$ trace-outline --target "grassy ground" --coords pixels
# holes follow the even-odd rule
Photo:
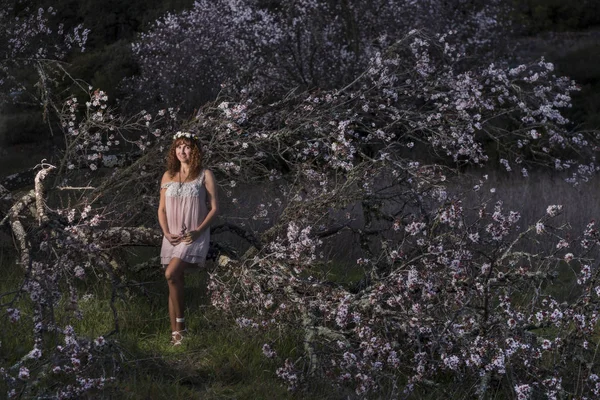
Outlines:
[[[102,393],[96,393],[90,398],[99,399],[293,399],[301,398],[323,399],[336,397],[322,388],[316,388],[310,393],[290,393],[274,373],[279,364],[265,357],[261,349],[265,339],[256,337],[233,326],[232,321],[212,308],[206,294],[206,273],[186,274],[186,318],[190,334],[182,347],[170,346],[170,333],[167,309],[167,288],[161,273],[153,274],[153,278],[134,286],[123,288],[117,302],[119,332],[108,338],[119,351],[121,366],[117,382]],[[91,280],[85,283],[88,299],[80,301],[84,319],[73,324],[77,333],[91,337],[105,335],[114,329],[114,321],[110,307],[110,286]],[[18,305],[24,316],[18,324],[7,324],[4,318],[0,330],[0,365],[9,365],[31,350],[32,342],[28,338],[31,327],[27,321],[28,299],[20,299]],[[23,273],[4,251],[0,250],[0,294],[12,291],[21,283]],[[275,344],[280,354],[294,355],[298,341],[292,336],[269,331],[267,340]],[[7,393],[0,382],[0,397]],[[1,299],[4,304],[13,294]]]

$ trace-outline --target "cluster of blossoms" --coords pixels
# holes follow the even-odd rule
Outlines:
[[[218,108],[222,110],[226,119],[230,119],[237,124],[243,124],[247,119],[247,115],[246,113],[247,107],[251,102],[251,100],[247,100],[247,104],[231,104],[228,102],[223,102],[219,104]]]
[[[124,118],[116,114],[114,110],[110,108],[108,95],[103,90],[94,90],[90,85],[87,100],[83,106],[74,95],[64,102],[61,114],[61,123],[69,151],[64,157],[60,169],[66,168],[71,171],[85,166],[93,172],[102,167],[114,168],[123,166],[127,161],[123,151],[131,144],[135,145],[140,151],[144,152],[151,146],[159,143],[163,145],[165,138],[163,132],[171,131],[177,121],[177,110],[172,108],[159,110],[155,116],[143,110],[131,118]]]
[[[280,259],[284,258],[296,261],[300,265],[313,262],[317,259],[316,251],[318,247],[322,242],[311,237],[311,233],[312,227],[310,226],[300,230],[296,223],[292,222],[288,225],[287,238],[286,243],[279,239],[274,241],[269,244],[270,249],[274,252],[273,257]]]
[[[298,375],[293,363],[287,358],[283,367],[278,368],[276,372],[277,376],[283,380],[288,386],[289,390],[294,390],[298,387],[299,379]]]
[[[368,67],[369,59],[382,49],[391,46],[413,27],[437,32],[452,29],[459,45],[445,44],[448,51],[458,48],[461,54],[476,49],[483,54],[486,48],[498,51],[502,36],[496,32],[505,31],[509,9],[503,0],[475,1],[467,8],[459,1],[438,1],[418,2],[407,0],[378,0],[367,3],[314,0],[281,0],[276,7],[247,0],[195,1],[193,8],[177,14],[169,14],[155,23],[147,33],[142,34],[133,46],[133,52],[142,69],[141,75],[128,80],[125,85],[134,92],[137,99],[160,99],[170,104],[183,103],[198,104],[210,99],[225,87],[245,86],[252,93],[284,93],[296,87],[316,87],[323,88],[342,87]],[[363,102],[363,111],[376,110],[367,102]],[[226,111],[226,104],[221,104]]]
[[[67,326],[63,329],[53,324],[49,324],[42,319],[44,315],[37,309],[35,315],[36,320],[35,327],[37,333],[34,348],[16,363],[8,368],[0,368],[0,376],[7,385],[6,398],[16,398],[20,396],[33,397],[44,397],[48,396],[60,399],[73,399],[102,390],[115,381],[115,377],[109,374],[117,372],[94,368],[96,363],[112,357],[111,352],[106,345],[107,341],[101,336],[92,341],[86,338],[77,337],[74,330],[71,326]],[[62,337],[61,342],[46,339],[51,335],[57,338]],[[32,298],[35,303],[43,300]]]
[[[0,102],[8,101],[23,100],[21,95],[25,95],[26,85],[20,78],[24,67],[31,67],[43,64],[48,65],[55,61],[64,59],[67,53],[76,47],[84,51],[89,31],[80,24],[72,28],[65,27],[64,24],[56,22],[59,11],[55,7],[40,8],[21,2],[2,0],[0,4],[0,24],[3,28],[0,34],[0,42],[4,43],[0,52],[0,86],[3,90],[0,96]],[[40,86],[46,90],[50,71],[46,70],[40,77]]]

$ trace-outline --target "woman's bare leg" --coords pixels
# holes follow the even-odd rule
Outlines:
[[[176,315],[171,297],[171,290],[169,289],[168,308],[170,321],[171,329],[172,332],[176,330]]]
[[[169,289],[169,297],[168,304],[171,327],[171,332],[185,330],[185,322],[177,322],[177,318],[184,318],[184,270],[188,264],[180,259],[178,258],[172,258],[165,271],[165,275]]]

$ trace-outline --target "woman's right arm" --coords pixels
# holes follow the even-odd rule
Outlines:
[[[167,217],[166,210],[166,205],[165,194],[167,189],[161,187],[165,184],[170,181],[170,175],[166,171],[162,178],[161,182],[160,197],[158,211],[158,218],[159,224],[162,230],[164,235],[171,244],[175,245],[179,243],[181,239],[179,235],[175,234],[171,234],[169,230]]]

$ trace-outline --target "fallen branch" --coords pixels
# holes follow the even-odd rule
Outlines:
[[[10,223],[14,236],[18,243],[20,254],[21,265],[25,268],[29,266],[30,262],[30,244],[27,239],[27,235],[25,230],[22,224],[19,220],[17,215],[10,215]]]
[[[140,246],[158,246],[161,244],[163,236],[160,229],[143,227],[115,227],[95,232],[93,235],[95,240],[100,240],[106,244]]]
[[[45,197],[44,199],[45,188],[43,182],[50,172],[56,168],[52,165],[42,166],[43,169],[39,171],[36,175],[35,180],[35,189],[36,209],[36,213],[39,225],[48,221],[48,218],[45,211]]]
[[[8,220],[13,217],[15,217],[21,213],[23,209],[30,205],[36,198],[35,193],[32,189],[29,193],[24,196],[16,203],[11,207],[4,218],[0,222],[0,226],[4,224]]]
[[[235,234],[245,240],[253,246],[258,249],[262,249],[262,245],[259,239],[254,236],[251,232],[236,225],[229,223],[223,223],[212,228],[211,232],[215,234],[225,232],[231,232]]]

